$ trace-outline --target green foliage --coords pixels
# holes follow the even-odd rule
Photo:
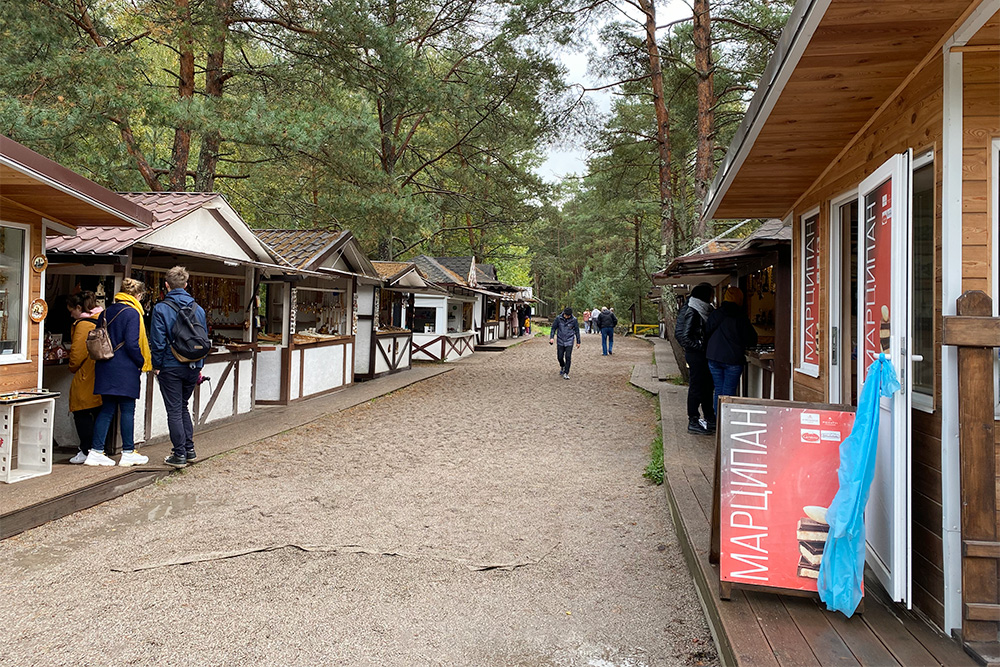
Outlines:
[[[650,462],[644,470],[643,476],[657,485],[662,485],[664,481],[664,474],[663,447],[662,434],[659,434],[653,441],[650,447]]]

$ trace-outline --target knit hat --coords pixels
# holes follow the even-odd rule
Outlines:
[[[736,287],[728,287],[725,292],[723,300],[735,303],[737,305],[742,306],[744,298],[741,290]]]

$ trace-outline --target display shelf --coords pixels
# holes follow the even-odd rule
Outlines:
[[[51,473],[52,465],[52,449],[53,417],[55,400],[52,396],[44,398],[35,398],[19,402],[11,402],[0,405],[0,482],[13,483]]]

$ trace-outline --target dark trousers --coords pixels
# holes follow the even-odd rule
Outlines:
[[[129,452],[134,451],[134,415],[136,398],[102,394],[102,405],[95,421],[91,448],[104,453],[105,444],[107,440],[116,409],[120,411],[120,435],[122,442],[122,452]]]
[[[102,406],[97,406],[92,408],[75,411],[72,413],[78,435],[80,440],[79,450],[85,454],[88,454],[92,446],[95,427],[98,416],[101,412]],[[110,428],[105,440],[105,451],[110,451],[113,447],[112,439]]]
[[[703,354],[687,351],[685,356],[689,369],[689,387],[687,405],[689,419],[698,419],[700,407],[706,422],[715,423],[716,417],[713,401],[714,384],[707,360]]]
[[[200,374],[199,369],[185,367],[170,367],[162,369],[157,376],[161,395],[164,403],[173,455],[182,458],[186,458],[195,451],[193,440],[193,425],[188,404]]]
[[[557,358],[561,367],[561,373],[569,374],[573,349],[573,345],[561,345],[557,344]]]

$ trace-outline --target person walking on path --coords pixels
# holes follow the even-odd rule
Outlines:
[[[726,291],[720,308],[711,313],[706,324],[706,356],[714,385],[713,407],[718,411],[718,400],[720,396],[737,396],[740,377],[744,368],[746,349],[757,344],[757,334],[743,307],[743,294],[738,287],[729,287]]]
[[[583,316],[584,326],[584,333],[590,333],[591,327],[591,312],[588,310],[584,310]]]
[[[598,321],[601,311],[598,307],[594,307],[591,312],[591,319],[590,317],[592,323],[591,328],[591,333],[595,334],[599,333],[598,325]]]
[[[152,369],[151,357],[140,300],[146,292],[143,282],[127,277],[122,283],[121,291],[115,294],[113,304],[100,314],[97,326],[107,326],[107,334],[115,354],[112,358],[95,363],[94,392],[101,395],[102,405],[94,426],[94,433],[90,451],[83,464],[93,466],[114,466],[116,462],[104,453],[105,443],[116,409],[120,412],[120,436],[122,440],[122,454],[118,464],[124,467],[147,464],[148,459],[135,450],[134,433],[134,421],[135,403],[140,393],[140,374]]]
[[[549,342],[552,346],[554,338],[557,346],[557,358],[561,367],[560,376],[569,381],[569,376],[574,340],[577,348],[580,348],[581,338],[578,320],[573,315],[572,308],[566,307],[560,316],[556,317],[551,328]]]
[[[152,308],[151,333],[153,362],[166,412],[172,451],[163,461],[176,469],[198,460],[193,439],[193,426],[189,406],[189,400],[199,380],[205,357],[212,346],[207,334],[207,322],[205,311],[186,290],[189,275],[185,267],[175,266],[165,275],[166,297]],[[196,344],[197,352],[187,357],[190,340],[180,340],[181,336],[190,337]]]
[[[605,305],[602,309],[597,319],[597,326],[601,335],[603,357],[613,354],[614,332],[614,328],[618,323],[617,317]]]
[[[713,309],[711,302],[713,295],[713,287],[708,283],[701,283],[694,288],[687,302],[678,312],[675,334],[676,339],[685,350],[685,357],[689,370],[689,384],[687,407],[689,421],[688,432],[705,435],[715,432],[716,416],[713,400],[713,382],[706,356],[706,344],[705,327]],[[703,425],[699,408],[704,416]]]
[[[69,353],[69,369],[73,376],[70,387],[69,398],[69,405],[80,441],[79,450],[69,461],[73,464],[80,464],[84,463],[91,449],[95,423],[101,410],[102,398],[94,392],[95,372],[95,361],[89,357],[86,345],[87,335],[97,326],[99,314],[104,310],[97,306],[96,295],[91,290],[68,296],[67,308],[73,320],[71,331],[71,345]]]

